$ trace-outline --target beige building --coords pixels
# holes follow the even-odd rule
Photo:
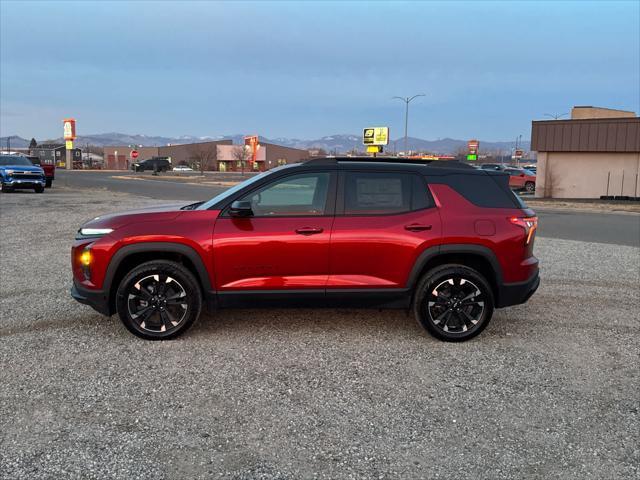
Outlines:
[[[537,170],[536,197],[569,198],[636,197],[640,196],[640,119],[633,112],[586,106],[572,108],[571,120],[532,121],[531,151],[537,151]]]

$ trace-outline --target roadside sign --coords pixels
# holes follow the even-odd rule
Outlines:
[[[76,120],[71,118],[63,119],[63,135],[65,140],[74,140],[76,137]]]
[[[367,148],[367,153],[381,153],[383,150],[382,146],[378,145],[368,145]]]
[[[468,161],[476,161],[477,159],[477,154],[468,154],[466,158],[467,158]]]
[[[514,153],[514,158],[516,159],[520,159],[523,157],[524,153],[524,151],[519,149],[516,149]]]
[[[135,159],[138,158],[139,154],[140,153],[136,150],[132,150],[130,154],[131,158]]]
[[[479,148],[479,141],[477,140],[469,140],[468,143],[468,151],[469,155],[477,155]]]
[[[369,127],[363,129],[363,145],[374,145],[378,146],[383,145],[388,145],[389,141],[389,127]]]
[[[68,150],[72,150],[73,148],[73,141],[69,140],[66,140],[65,143],[65,149]]]

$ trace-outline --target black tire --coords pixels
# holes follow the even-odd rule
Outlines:
[[[50,188],[52,187],[52,183],[53,179],[46,179],[46,183],[45,186],[46,188]]]
[[[43,186],[37,186],[33,188],[36,193],[43,193],[45,189],[45,187]]]
[[[10,193],[14,191],[13,188],[8,186],[4,184],[1,184],[0,192],[1,191],[4,193]]]
[[[457,342],[469,340],[483,331],[489,323],[492,317],[494,309],[494,298],[493,291],[484,277],[479,272],[466,266],[454,264],[447,264],[435,268],[429,271],[421,278],[414,296],[414,315],[423,328],[436,338],[445,341]]]
[[[166,340],[174,338],[183,333],[199,318],[202,306],[202,295],[199,284],[191,272],[181,264],[166,260],[157,260],[144,263],[131,270],[121,281],[116,294],[116,306],[118,314],[126,328],[135,335],[148,340]]]
[[[525,190],[530,193],[533,193],[535,190],[535,183],[533,182],[526,182],[525,185]]]

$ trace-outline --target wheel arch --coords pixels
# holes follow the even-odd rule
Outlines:
[[[112,313],[116,311],[115,303],[117,287],[127,273],[137,266],[148,261],[159,260],[167,260],[174,261],[183,265],[193,274],[200,287],[208,307],[213,297],[211,283],[207,270],[199,254],[191,246],[172,242],[144,242],[120,248],[112,257],[106,272],[103,284],[103,290],[109,295],[109,308]]]
[[[502,274],[500,265],[495,255],[489,248],[482,245],[468,244],[448,244],[428,248],[419,255],[410,273],[407,286],[412,292],[412,298],[419,280],[428,271],[443,264],[460,264],[474,269],[484,276],[491,287],[497,303],[502,283]]]

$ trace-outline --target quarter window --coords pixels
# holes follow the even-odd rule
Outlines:
[[[251,202],[253,212],[255,217],[274,216],[315,216],[324,214],[326,206],[329,187],[330,173],[323,172],[321,173],[310,173],[290,176],[276,181],[242,198],[242,200]]]

